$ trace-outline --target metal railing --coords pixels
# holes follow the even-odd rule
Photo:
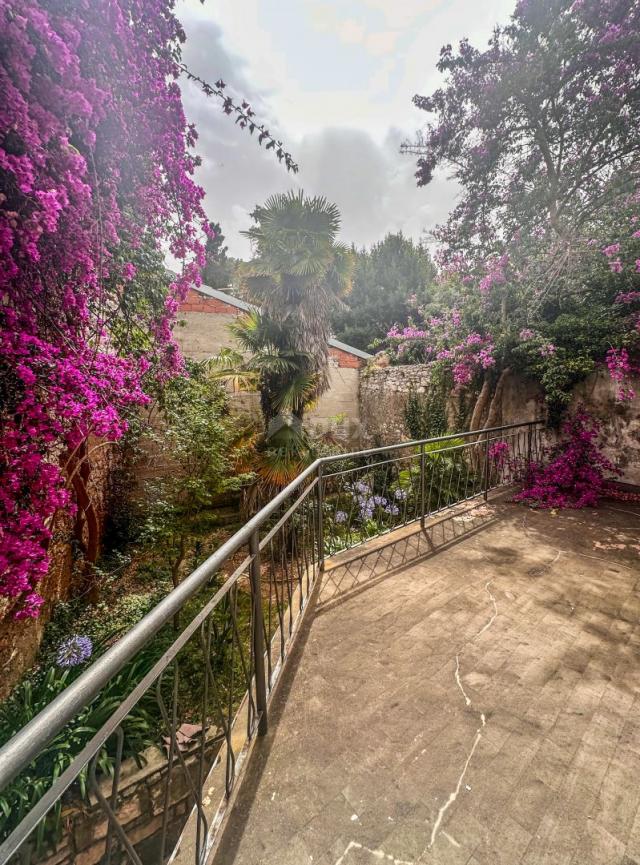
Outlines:
[[[270,700],[327,557],[414,521],[422,521],[453,504],[487,495],[492,489],[515,481],[542,452],[542,423],[532,421],[317,459],[0,749],[0,862],[33,863],[48,860],[61,865],[81,859],[88,863],[206,863],[254,740],[267,732]],[[109,712],[101,719],[105,698],[121,682],[130,683]]]

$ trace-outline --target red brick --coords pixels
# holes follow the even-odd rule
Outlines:
[[[232,304],[227,303],[217,298],[209,297],[200,293],[197,290],[191,289],[180,307],[180,311],[185,312],[198,312],[224,314],[241,314],[242,310]]]
[[[329,356],[338,361],[338,366],[342,368],[352,368],[356,369],[360,367],[361,363],[361,359],[355,355],[354,355],[335,347],[329,347]]]

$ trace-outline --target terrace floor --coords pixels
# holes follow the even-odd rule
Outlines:
[[[257,743],[214,861],[216,865],[547,865],[635,865],[640,856],[640,511],[614,503],[597,511],[535,512],[500,499],[454,511],[421,530],[413,526],[331,560],[313,608],[309,608],[292,662],[274,698],[269,736]]]

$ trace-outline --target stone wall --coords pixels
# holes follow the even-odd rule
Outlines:
[[[361,371],[360,390],[360,407],[361,433],[364,446],[380,446],[406,440],[410,437],[403,418],[410,391],[421,394],[426,392],[430,378],[430,370],[427,364],[382,367],[371,364]]]
[[[622,481],[640,486],[640,378],[631,383],[637,395],[632,401],[620,403],[615,400],[615,388],[606,370],[602,369],[590,376],[574,388],[569,410],[574,411],[582,404],[590,414],[598,418],[602,424],[602,449],[607,457],[623,472]],[[535,382],[513,375],[506,380],[503,394],[501,423],[505,424],[544,417],[544,403],[542,391]]]
[[[409,434],[404,422],[404,411],[410,390],[424,394],[429,382],[429,369],[427,365],[392,366],[384,367],[370,365],[361,372],[360,409],[362,424],[362,438],[367,445],[383,445],[409,439]],[[602,370],[593,374],[575,388],[571,404],[573,410],[580,404],[603,422],[603,449],[608,458],[622,470],[624,482],[640,485],[640,378],[632,383],[637,395],[633,401],[622,404],[615,401],[615,389],[606,371]],[[505,424],[545,417],[543,393],[536,383],[516,375],[511,375],[505,380],[499,422]]]
[[[634,400],[624,403],[618,403],[615,399],[615,389],[606,371],[602,370],[593,374],[582,383],[575,388],[572,403],[574,409],[581,403],[603,422],[603,449],[606,456],[623,471],[622,480],[628,483],[640,486],[640,376],[631,383],[636,393]]]

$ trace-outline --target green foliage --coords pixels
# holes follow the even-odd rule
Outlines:
[[[439,436],[445,434],[447,430],[446,403],[447,393],[444,372],[439,364],[433,364],[431,380],[424,395],[419,394],[413,390],[409,392],[404,412],[404,422],[411,439],[417,440]]]
[[[150,669],[161,653],[155,645],[150,649],[144,650],[107,684],[98,697],[78,714],[72,723],[62,730],[38,755],[28,769],[15,778],[0,794],[0,837],[5,837],[20,821],[72,762],[74,758],[97,732]],[[49,667],[31,679],[25,679],[0,707],[0,744],[7,741],[41,711],[79,675],[81,668],[62,671],[55,667]],[[160,723],[152,695],[146,695],[123,720],[124,757],[134,757],[141,766],[143,751],[157,739]],[[59,800],[44,822],[39,825],[36,840],[38,847],[55,842],[60,837],[62,828],[61,813],[63,801]],[[100,772],[108,776],[114,768],[115,742],[113,737],[99,752],[97,763]],[[78,793],[84,798],[87,793],[87,768],[78,776]]]
[[[111,578],[113,586],[107,588],[109,598],[94,605],[87,606],[82,598],[56,604],[52,619],[47,623],[38,656],[39,667],[44,668],[55,663],[58,646],[71,634],[81,634],[89,636],[96,647],[105,647],[132,627],[158,603],[172,586],[168,577],[158,582],[156,573],[156,581],[147,592],[118,593],[119,574],[115,573]]]
[[[114,266],[109,269],[115,274],[109,278],[114,281],[112,295],[118,299],[118,310],[110,310],[110,338],[115,349],[124,354],[143,356],[153,364],[159,360],[154,353],[157,347],[150,331],[140,326],[140,320],[160,320],[165,313],[165,305],[171,277],[165,266],[163,255],[157,249],[153,239],[144,234],[140,244],[119,246],[114,254]],[[136,269],[135,279],[123,281],[116,276],[126,263],[132,263]]]
[[[42,710],[85,670],[87,664],[62,670],[53,663],[58,642],[74,632],[89,635],[94,643],[94,659],[152,608],[159,599],[158,594],[124,597],[111,608],[101,607],[82,610],[79,603],[61,605],[53,622],[48,626],[41,654],[41,665],[25,678],[0,707],[0,744],[4,743]],[[127,697],[172,644],[176,636],[173,624],[168,624],[110,681],[90,705],[81,710],[74,719],[0,795],[0,838],[6,837]],[[233,601],[228,596],[212,614],[210,656],[213,673],[217,676],[220,700],[238,707],[246,686],[239,652],[232,653],[232,619],[229,605],[233,603],[237,624],[237,639],[242,640],[246,657],[249,650],[251,601],[249,592],[238,592]],[[122,721],[124,758],[132,757],[141,768],[144,764],[144,753],[150,745],[160,746],[164,727],[154,688],[150,688]],[[179,669],[177,713],[181,721],[199,720],[206,672],[200,635],[198,631],[179,652],[177,663]],[[61,799],[44,822],[40,824],[36,841],[38,849],[54,846],[63,831]],[[188,602],[182,612],[185,623],[193,619],[221,583],[222,576]],[[112,736],[98,754],[97,775],[109,776],[113,771],[117,740]],[[72,794],[83,799],[87,798],[87,771],[85,767],[72,789]],[[161,687],[165,705],[171,705],[173,678],[171,667],[163,679]]]
[[[274,419],[283,419],[292,414],[298,418],[302,417],[304,410],[316,397],[318,374],[313,356],[308,352],[297,348],[298,338],[290,324],[281,322],[257,310],[252,310],[234,321],[228,328],[242,349],[248,354],[247,358],[238,353],[233,357],[228,351],[213,359],[215,375],[226,380],[255,382],[260,389],[262,409],[267,439],[273,434],[272,427]]]
[[[572,308],[567,312],[560,312],[553,320],[540,323],[540,329],[535,337],[524,342],[516,343],[508,347],[512,367],[540,383],[548,405],[550,421],[556,426],[570,401],[573,387],[597,369],[597,362],[602,360],[611,345],[623,342],[623,323],[614,306],[599,304],[594,301],[590,304]],[[553,354],[545,354],[544,346],[549,343],[555,346]]]
[[[211,233],[207,238],[205,250],[206,262],[202,272],[202,282],[212,288],[223,289],[229,287],[233,280],[237,266],[237,261],[227,256],[228,247],[223,245],[225,237],[222,233],[219,223],[210,223],[210,229]]]
[[[390,234],[367,250],[354,251],[355,261],[352,290],[346,297],[344,305],[334,311],[332,318],[333,329],[339,339],[364,350],[372,346],[377,339],[382,339],[394,324],[405,325],[410,322],[416,303],[422,304],[428,301],[436,272],[428,251],[422,244],[417,244],[400,234]]]
[[[341,480],[337,487],[327,486],[324,508],[325,522],[325,552],[330,555],[420,518],[422,512],[421,463],[421,446],[416,446],[411,455],[411,463],[395,470],[387,462],[365,469],[349,458],[332,464],[332,470]],[[444,442],[433,442],[425,445],[424,504],[427,515],[479,492],[478,480],[471,456],[465,447],[463,439],[454,438]]]
[[[165,446],[179,469],[170,480],[171,499],[179,506],[190,510],[211,504],[215,496],[227,490],[239,489],[244,479],[234,474],[232,452],[237,422],[230,415],[227,395],[212,375],[209,363],[188,361],[188,377],[175,378],[167,386],[160,397],[159,404],[164,428],[162,434]]]
[[[179,572],[188,550],[188,542],[193,530],[193,524],[204,510],[211,507],[221,493],[237,492],[252,479],[252,474],[235,470],[243,457],[246,446],[244,431],[230,415],[227,396],[208,363],[188,362],[189,376],[173,379],[159,397],[160,427],[154,434],[159,447],[169,454],[173,465],[159,477],[145,483],[146,512],[140,538],[144,542],[161,546],[166,550],[174,585],[179,582]]]
[[[412,390],[408,396],[406,405],[404,411],[404,421],[410,438],[415,440],[428,437],[426,432],[427,424],[427,419],[425,399]]]

